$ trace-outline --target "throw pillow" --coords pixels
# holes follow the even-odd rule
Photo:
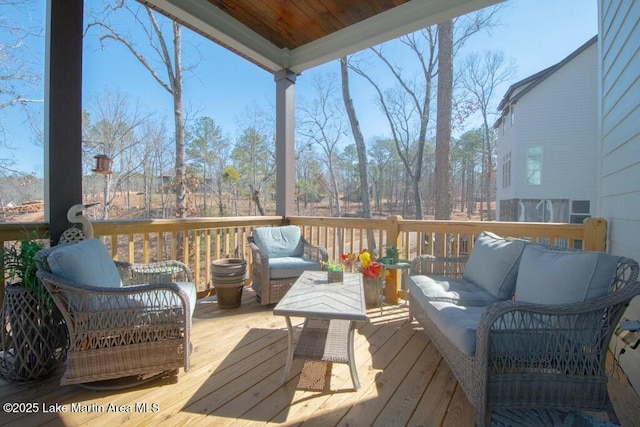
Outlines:
[[[85,285],[105,287],[121,287],[122,283],[116,266],[101,240],[97,239],[88,239],[81,242],[62,246],[54,251],[47,257],[47,261],[53,274],[68,280]]]

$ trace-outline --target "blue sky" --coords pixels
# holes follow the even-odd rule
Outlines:
[[[515,61],[517,72],[514,82],[524,78],[560,61],[597,33],[597,0],[509,0],[501,15],[501,25],[489,34],[476,35],[466,44],[462,55],[475,51],[500,50]],[[254,103],[265,110],[272,110],[275,103],[275,85],[272,75],[242,58],[186,29],[184,35],[185,42],[197,46],[201,53],[196,70],[186,75],[185,88],[185,108],[213,118],[222,128],[224,133],[235,140],[240,131],[237,123],[246,107]],[[131,101],[138,102],[143,110],[154,113],[171,121],[172,101],[170,95],[160,87],[123,46],[110,42],[102,51],[94,37],[90,37],[85,42],[83,86],[85,107],[96,97],[107,91],[121,91],[129,94]],[[368,83],[353,75],[351,81],[352,94],[366,141],[389,135],[384,118],[375,105],[373,92]],[[10,150],[20,170],[42,175],[44,161],[42,147],[33,142],[33,136],[24,134],[25,126],[14,120],[5,121],[5,133],[19,150]],[[296,99],[301,100],[310,97],[313,80],[318,75],[331,74],[339,79],[339,66],[336,60],[305,72],[297,78]],[[498,90],[501,97],[508,85]],[[467,128],[474,127],[478,123],[468,123]]]

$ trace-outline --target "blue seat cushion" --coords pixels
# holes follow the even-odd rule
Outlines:
[[[46,259],[52,274],[79,284],[102,287],[122,287],[122,282],[118,270],[107,249],[100,239],[88,239],[81,242],[62,246],[50,253]]]
[[[499,299],[485,291],[476,285],[462,278],[455,278],[440,276],[413,275],[408,278],[408,287],[413,297],[419,299],[423,298],[429,301],[439,301],[448,302],[459,305],[474,306],[487,306],[499,301]]]
[[[477,330],[480,319],[486,307],[466,307],[447,302],[439,301],[424,301],[423,309],[425,310],[429,318],[448,339],[452,343],[461,351],[470,356],[475,355]]]
[[[304,251],[300,228],[296,226],[283,226],[279,227],[259,227],[253,230],[253,235],[254,243],[260,248],[268,254],[269,258],[290,257],[299,257],[303,255]]]
[[[299,277],[305,270],[321,270],[322,266],[320,262],[314,261],[305,257],[279,257],[275,258],[269,258],[269,264],[270,270],[269,274],[271,279],[278,279]]]

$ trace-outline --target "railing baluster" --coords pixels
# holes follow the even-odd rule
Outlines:
[[[144,263],[149,263],[150,257],[149,251],[150,251],[149,233],[146,231],[143,235],[143,253]]]
[[[201,290],[199,285],[201,282],[201,265],[200,254],[201,256],[200,245],[201,240],[200,237],[200,231],[195,229],[194,233],[195,247],[194,253],[195,257],[194,264],[195,262],[195,279],[196,289]]]

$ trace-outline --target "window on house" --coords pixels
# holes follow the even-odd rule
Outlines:
[[[503,157],[502,178],[502,187],[504,188],[508,188],[510,187],[511,175],[511,152],[509,152]]]
[[[541,146],[535,146],[531,147],[528,147],[527,154],[527,184],[532,185],[540,185],[542,176],[542,158],[543,150]]]
[[[511,124],[512,126],[515,122],[515,107],[516,106],[512,105],[510,107],[510,116]]]
[[[590,201],[586,200],[575,200],[571,202],[571,208],[570,223],[579,224],[583,224],[584,220],[591,217],[590,212]]]

